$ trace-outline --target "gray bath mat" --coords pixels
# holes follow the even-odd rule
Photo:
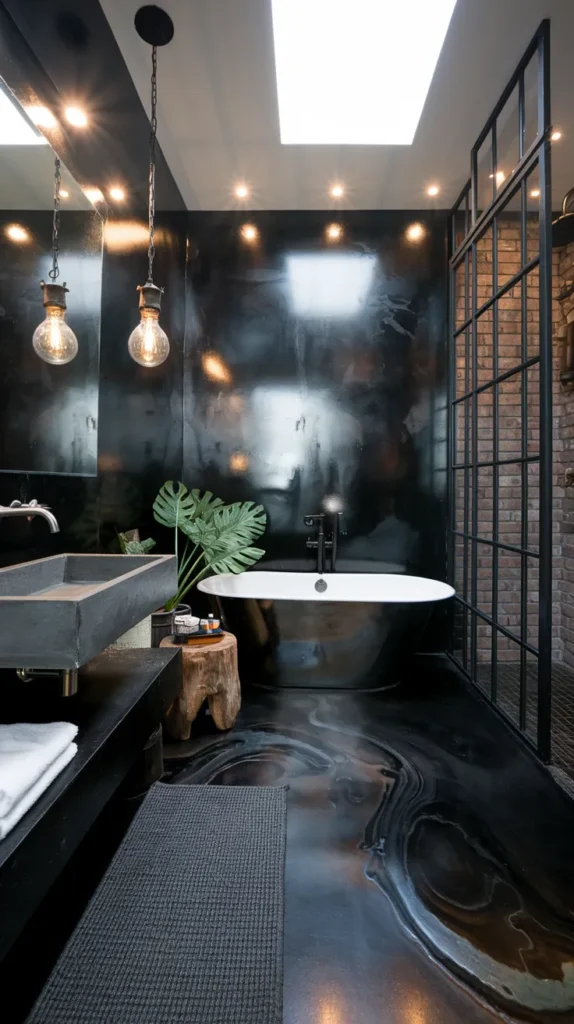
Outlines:
[[[283,902],[286,796],[283,788],[156,785],[151,790],[28,1019],[31,1024],[225,1024],[280,1024],[282,1017]]]

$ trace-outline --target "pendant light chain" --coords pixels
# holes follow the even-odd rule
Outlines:
[[[153,266],[155,255],[154,227],[156,200],[157,104],[158,95],[157,84],[157,48],[167,44],[173,36],[173,22],[167,13],[156,5],[145,5],[137,11],[134,20],[136,30],[141,39],[151,47],[152,64],[151,71],[151,98],[149,148],[148,207],[148,266],[146,283],[137,286],[140,321],[129,336],[128,349],[131,358],[139,365],[146,368],[158,367],[166,361],[170,351],[169,339],[159,322],[163,289],[153,282]]]
[[[60,161],[57,156],[55,160],[53,210],[52,241],[52,267],[48,275],[54,283],[59,275],[59,266],[58,262],[59,252],[60,207],[60,192],[61,182]]]
[[[153,283],[153,263],[155,254],[154,235],[155,200],[155,169],[156,147],[157,117],[157,46],[153,45],[152,50],[151,100],[151,116],[149,180],[149,237],[148,260],[148,283]]]

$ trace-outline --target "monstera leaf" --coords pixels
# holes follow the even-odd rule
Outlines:
[[[237,502],[230,505],[224,505],[216,509],[209,520],[199,518],[189,526],[186,532],[194,542],[199,543],[206,551],[211,550],[223,553],[229,548],[239,545],[248,546],[258,537],[264,533],[266,524],[266,516],[263,506],[248,502]]]
[[[265,554],[265,550],[255,547],[244,547],[239,544],[235,546],[231,546],[222,556],[215,553],[206,553],[209,564],[208,569],[215,574],[222,574],[229,573],[238,574],[244,571],[262,558]]]
[[[239,502],[217,509],[214,513],[211,521],[207,524],[198,519],[190,530],[190,536],[203,549],[207,568],[216,573],[238,573],[243,571],[261,558],[265,552],[261,549],[253,546],[253,541],[264,533],[266,525],[266,516],[263,506],[248,502]]]
[[[152,538],[148,538],[142,541],[131,538],[128,533],[119,533],[118,538],[121,550],[123,554],[134,555],[143,555],[148,553],[155,547],[156,543]]]
[[[204,521],[208,522],[216,509],[223,505],[223,501],[207,490],[202,497],[198,488],[190,491],[180,482],[167,481],[161,488],[156,498],[153,506],[154,516],[157,521],[165,526],[186,531],[186,525],[192,522],[199,517]]]
[[[202,496],[199,489],[192,489],[189,493],[193,500],[194,506],[194,511],[193,513],[194,519],[200,519],[204,522],[208,523],[211,521],[216,510],[224,506],[223,500],[215,496],[209,491],[205,491]]]
[[[200,579],[210,573],[240,573],[255,563],[266,553],[252,543],[264,533],[267,519],[263,506],[248,502],[238,502],[228,505],[208,491],[202,494],[198,489],[190,491],[181,483],[169,481],[162,486],[153,506],[155,519],[163,525],[175,529],[175,551],[178,562],[178,591],[165,605],[166,611],[174,608]],[[180,559],[177,539],[180,531],[185,535],[187,541]]]

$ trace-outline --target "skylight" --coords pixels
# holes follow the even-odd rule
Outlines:
[[[47,140],[28,119],[22,112],[17,102],[2,81],[0,79],[0,145],[37,145],[48,144]]]
[[[283,144],[335,144],[408,145],[412,144],[456,2],[452,0],[272,0],[274,42],[281,140]]]

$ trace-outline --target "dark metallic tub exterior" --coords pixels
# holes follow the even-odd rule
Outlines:
[[[243,684],[251,683],[272,687],[343,689],[378,689],[396,685],[400,680],[401,668],[411,654],[415,653],[433,608],[433,603],[415,604],[393,604],[350,602],[271,600],[220,597],[216,599],[225,628],[237,636],[240,674]],[[342,562],[337,572],[396,572],[399,567],[383,563]],[[300,571],[313,566],[302,562],[288,561],[263,564],[258,569]]]

